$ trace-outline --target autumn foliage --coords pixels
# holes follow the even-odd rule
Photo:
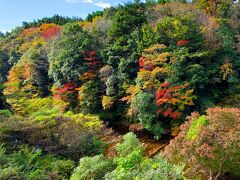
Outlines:
[[[181,40],[177,41],[176,45],[179,46],[183,46],[188,44],[190,42],[187,40]]]
[[[217,178],[225,173],[231,173],[236,175],[240,175],[240,166],[238,162],[240,157],[239,151],[240,145],[239,135],[240,131],[240,109],[236,108],[211,108],[207,110],[207,116],[200,116],[199,113],[194,113],[188,117],[188,121],[184,123],[181,127],[181,131],[179,135],[173,140],[170,143],[166,148],[164,152],[165,155],[170,161],[178,164],[185,163],[186,176],[190,178],[193,177],[199,176],[204,179],[207,177]]]
[[[160,89],[157,90],[156,95],[156,103],[160,108],[158,112],[160,114],[164,115],[165,117],[169,117],[173,119],[177,119],[181,117],[181,113],[185,108],[185,106],[188,106],[193,105],[193,101],[194,97],[192,94],[192,92],[194,91],[185,89],[189,86],[185,85],[179,86],[170,86],[170,83],[165,82],[160,85]]]
[[[61,30],[61,26],[60,26],[53,24],[44,24],[40,26],[41,34],[42,37],[46,40],[50,40],[55,37],[58,37],[60,34]]]
[[[240,176],[239,168],[240,152],[239,132],[240,82],[240,1],[224,0],[152,0],[144,1],[136,0],[131,2],[89,14],[86,19],[63,17],[56,15],[28,22],[10,32],[0,34],[0,179],[62,179],[54,168],[61,167],[61,163],[51,158],[53,169],[50,174],[40,177],[37,168],[26,177],[27,170],[34,169],[27,161],[25,170],[22,165],[15,167],[15,160],[5,164],[5,159],[1,159],[2,143],[6,145],[7,151],[6,156],[16,154],[23,144],[34,147],[33,156],[39,147],[43,149],[44,154],[51,153],[76,161],[82,156],[91,156],[102,152],[100,138],[109,145],[106,155],[113,155],[117,157],[108,161],[104,155],[93,158],[84,158],[76,171],[76,178],[94,179],[96,174],[101,171],[97,179],[107,179],[111,180],[122,179],[198,179],[232,179],[232,176]],[[141,150],[117,155],[113,147],[129,129],[137,133],[140,138],[148,138],[150,142],[143,141],[147,147],[149,143],[157,149],[152,155],[164,148],[159,143],[175,137],[163,152],[167,160],[180,168],[175,173],[175,165],[171,165],[160,157],[153,159],[144,157]],[[120,154],[137,141],[136,137],[132,134],[126,144],[119,149]],[[34,164],[46,163],[33,158]],[[17,160],[25,161],[20,152]],[[64,174],[64,179],[68,179],[71,173]],[[109,165],[112,172],[106,173]],[[106,127],[101,126],[102,122],[106,122]]]
[[[72,82],[70,82],[65,84],[60,88],[54,87],[53,86],[52,90],[54,94],[54,98],[59,99],[66,101],[67,101],[71,100],[68,98],[71,98],[71,96],[75,91],[76,85]]]

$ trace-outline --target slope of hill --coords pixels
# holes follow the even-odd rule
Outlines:
[[[240,3],[229,0],[222,1],[198,0],[192,2],[161,0],[129,3],[89,14],[85,20],[78,18],[73,19],[56,15],[51,18],[45,18],[32,22],[24,22],[23,26],[16,28],[10,33],[0,35],[0,145],[0,177],[4,179],[14,178],[19,179],[152,179],[178,179],[189,178],[204,179],[239,178],[240,174],[240,82]],[[140,139],[131,132],[123,136],[123,132],[134,131]],[[173,139],[163,150],[169,139]],[[80,160],[80,164],[76,168],[76,163]],[[113,132],[120,130],[126,128],[121,132]],[[153,158],[159,151],[163,151]]]

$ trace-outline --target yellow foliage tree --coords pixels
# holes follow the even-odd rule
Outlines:
[[[104,110],[105,110],[109,109],[113,106],[114,102],[113,98],[109,96],[103,96],[102,99],[102,105]]]

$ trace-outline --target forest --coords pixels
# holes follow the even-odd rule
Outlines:
[[[240,2],[231,0],[146,0],[144,3],[138,0],[130,2],[91,13],[84,19],[76,17],[72,18],[57,15],[27,22],[7,33],[0,33],[0,179],[46,180],[51,179],[90,180],[180,180],[188,179],[205,180],[240,180]]]

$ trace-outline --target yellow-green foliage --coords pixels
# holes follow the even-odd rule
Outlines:
[[[65,102],[60,100],[53,99],[52,97],[40,98],[36,98],[30,99],[26,97],[22,97],[24,98],[15,99],[11,99],[11,104],[13,108],[13,110],[19,114],[24,115],[32,115],[35,113],[43,112],[44,113],[49,110],[54,108],[58,112],[63,112],[66,108],[68,104],[68,103]]]
[[[62,108],[64,107],[62,106],[66,106],[66,103],[62,101],[58,100],[55,100],[50,97],[46,97],[48,98],[37,98],[28,100],[27,103],[28,103],[26,107],[26,112],[29,114],[36,112],[40,112],[38,111],[45,112],[47,110],[52,109],[54,107],[55,110],[56,108],[56,111],[62,112],[61,109]]]
[[[41,125],[45,124],[45,125],[49,124],[50,125],[57,125],[56,118],[61,118],[68,119],[73,123],[85,129],[98,129],[101,127],[102,123],[99,117],[98,116],[90,115],[91,114],[84,115],[80,113],[81,114],[75,114],[71,112],[64,113],[64,110],[67,105],[66,103],[60,100],[56,100],[51,98],[52,97],[46,97],[48,98],[23,99],[23,98],[18,100],[18,103],[21,103],[21,107],[22,107],[21,111],[17,111],[20,115],[24,115],[24,121],[28,121],[30,123]],[[6,114],[6,112],[8,116],[10,112],[2,110],[1,112],[0,110],[0,114]],[[11,119],[14,120],[16,116],[15,116]]]
[[[103,96],[102,99],[102,105],[104,110],[109,109],[113,106],[114,102],[114,99],[112,97],[108,96]]]
[[[10,140],[17,140],[18,142],[17,146],[23,143],[27,142],[35,147],[39,147],[45,151],[58,154],[75,160],[79,160],[82,156],[87,155],[95,155],[103,152],[105,148],[105,144],[96,138],[100,131],[102,126],[102,122],[98,116],[87,114],[88,115],[79,114],[75,114],[71,112],[64,113],[60,112],[55,108],[49,109],[44,111],[43,108],[28,116],[15,115],[5,119],[4,121],[0,121],[0,143],[6,143],[11,150],[13,148],[14,142]]]
[[[67,103],[60,100],[53,99],[52,97],[27,99],[29,98],[26,97],[22,98],[16,99],[12,101],[13,108],[16,113],[25,117],[25,121],[26,119],[30,124],[30,122],[40,124],[38,125],[43,125],[43,124],[51,126],[56,125],[56,123],[55,118],[63,114],[66,107],[67,107]]]
[[[194,140],[198,135],[200,131],[201,133],[201,128],[202,126],[206,126],[208,125],[208,121],[205,115],[201,116],[197,119],[193,121],[187,133],[187,140]]]
[[[4,116],[2,117],[8,117],[12,116],[12,112],[10,110],[4,109],[5,110],[0,110],[0,117]]]
[[[70,119],[71,119],[71,123],[75,123],[75,124],[83,127],[87,129],[95,130],[99,130],[101,128],[102,124],[102,122],[98,116],[93,115],[89,114],[85,115],[80,113],[78,114],[74,114],[67,112],[69,113],[64,114],[64,117],[66,117]]]

